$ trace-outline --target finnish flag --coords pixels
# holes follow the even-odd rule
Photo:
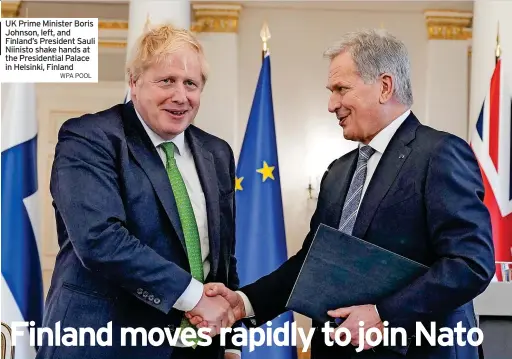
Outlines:
[[[14,84],[2,84],[1,140],[1,308],[2,336],[6,341],[6,358],[12,357],[12,322],[34,322],[33,326],[40,327],[42,322],[43,302],[43,290],[38,236],[39,212],[37,170],[37,124],[35,91],[34,84],[26,83]],[[28,327],[17,328],[24,331],[23,336],[16,336],[15,358],[23,359],[34,358],[37,350],[29,345]]]

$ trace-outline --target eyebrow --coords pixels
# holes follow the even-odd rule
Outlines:
[[[337,81],[339,82],[335,82],[331,87],[329,84],[325,87],[329,90],[331,90],[331,88],[340,87],[350,88],[351,86],[347,83],[343,83],[345,82]]]
[[[197,78],[197,79],[187,75],[188,76],[180,76],[168,74],[166,74],[162,75],[156,76],[157,81],[164,79],[170,79],[187,81],[191,81],[196,82],[201,81],[201,77]]]

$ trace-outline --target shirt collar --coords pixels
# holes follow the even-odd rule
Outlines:
[[[368,145],[370,146],[378,152],[383,154],[395,133],[409,115],[412,110],[409,109],[393,121],[387,126],[378,133],[371,141]],[[361,142],[359,146],[360,147],[364,145]]]
[[[142,124],[152,143],[156,148],[163,143],[168,142],[173,142],[178,150],[179,155],[185,155],[185,141],[184,132],[179,134],[170,140],[164,140],[148,126],[136,109],[134,108],[138,118]]]

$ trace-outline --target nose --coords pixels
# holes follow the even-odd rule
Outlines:
[[[179,104],[183,104],[187,102],[186,90],[183,86],[180,85],[173,87],[171,96],[170,98],[172,102]]]
[[[337,95],[333,93],[330,97],[329,99],[328,106],[328,111],[332,113],[335,113],[341,106],[341,102]]]

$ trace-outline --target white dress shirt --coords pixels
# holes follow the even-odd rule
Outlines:
[[[156,149],[165,167],[166,164],[166,156],[164,151],[159,145],[165,142],[173,142],[177,149],[175,156],[176,163],[184,181],[190,198],[199,232],[204,274],[205,279],[210,272],[210,261],[208,260],[209,250],[209,242],[206,203],[192,153],[187,143],[183,132],[172,139],[167,141],[163,139],[148,126],[137,111],[134,110]],[[189,311],[193,309],[201,299],[203,292],[203,284],[194,278],[192,278],[191,282],[173,306],[176,309],[183,311]],[[234,353],[241,357],[241,351],[234,349],[226,349],[225,353]],[[175,343],[177,347],[185,347],[184,343],[179,340]]]
[[[206,204],[204,194],[200,182],[192,153],[185,139],[184,133],[179,134],[171,140],[166,141],[153,131],[142,119],[139,113],[136,111],[138,117],[156,149],[165,167],[166,164],[166,155],[160,145],[165,142],[173,142],[176,147],[175,156],[176,163],[184,181],[193,209],[198,229],[200,241],[204,273],[205,279],[210,270],[210,263],[208,259],[209,251],[209,243]],[[187,288],[172,307],[182,311],[190,311],[197,305],[203,293],[203,284],[192,277],[192,280]]]
[[[359,204],[360,205],[373,175],[382,156],[385,150],[389,144],[392,138],[398,129],[409,115],[411,110],[408,110],[391,122],[388,126],[383,129],[367,144],[376,150],[367,163],[367,173],[361,196],[361,200]],[[241,296],[243,300],[247,317],[251,317],[255,315],[252,305],[247,297],[243,292],[237,291]],[[365,145],[359,142],[359,147],[363,146]]]
[[[179,134],[171,140],[166,141],[153,131],[145,122],[137,111],[134,110],[156,149],[165,167],[166,164],[166,156],[164,151],[159,145],[165,142],[173,142],[177,149],[175,156],[176,163],[184,181],[190,198],[199,232],[204,274],[205,279],[210,272],[210,261],[208,260],[209,250],[209,242],[206,203],[204,193],[202,189],[192,153],[185,139],[184,133]],[[192,278],[191,282],[173,306],[176,309],[183,311],[189,311],[193,309],[201,299],[203,292],[203,284],[194,278]],[[225,353],[234,353],[241,357],[241,351],[234,349],[226,349]],[[176,347],[185,347],[181,340],[176,341]]]

